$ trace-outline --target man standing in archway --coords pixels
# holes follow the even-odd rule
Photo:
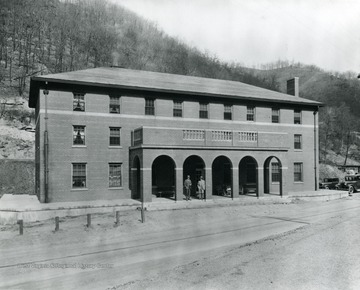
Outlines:
[[[202,175],[201,177],[200,175],[200,180],[199,180],[197,185],[199,194],[199,199],[202,199],[200,200],[204,199],[205,186],[205,182]]]
[[[191,200],[190,195],[192,183],[189,175],[187,175],[187,179],[184,181],[185,193],[186,200]]]

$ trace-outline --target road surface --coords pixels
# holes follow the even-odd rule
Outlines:
[[[256,211],[243,210],[247,214],[241,214],[241,208],[227,208],[213,216],[205,215],[192,216],[196,210],[183,210],[184,214],[173,226],[166,225],[162,228],[145,233],[135,233],[108,235],[104,232],[96,233],[89,238],[70,239],[65,233],[56,233],[59,242],[46,245],[46,239],[41,243],[41,230],[36,243],[24,246],[7,244],[5,248],[1,247],[0,284],[2,289],[182,289],[268,289],[272,287],[276,289],[359,289],[360,285],[359,267],[360,249],[359,219],[360,205],[360,198],[356,197],[348,199],[328,202],[306,203],[298,205],[278,205],[263,211],[259,205]]]

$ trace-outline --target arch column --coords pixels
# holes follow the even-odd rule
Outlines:
[[[239,173],[238,168],[234,167],[232,169],[232,198],[238,198],[239,196]]]
[[[257,168],[258,180],[257,193],[257,197],[263,197],[264,195],[264,169],[263,167],[259,167]]]
[[[175,201],[182,200],[184,195],[183,180],[183,168],[175,168],[176,173],[175,190]]]
[[[281,167],[282,182],[282,195],[280,196],[287,196],[290,190],[289,185],[288,178],[288,174],[289,172],[287,164],[286,164]]]
[[[151,202],[152,200],[152,179],[151,168],[141,168],[141,201],[144,202]]]
[[[205,199],[212,199],[212,168],[205,168],[205,178],[206,186],[205,195]]]

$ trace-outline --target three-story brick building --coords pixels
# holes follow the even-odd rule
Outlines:
[[[183,182],[188,174],[192,181],[192,194],[196,195],[196,184],[201,175],[206,181],[205,198],[210,199],[215,195],[235,198],[242,194],[261,196],[268,194],[285,195],[292,191],[316,190],[318,171],[318,109],[321,103],[298,97],[298,78],[289,81],[289,94],[283,94],[238,82],[214,79],[114,68],[95,68],[85,70],[33,77],[31,81],[29,106],[36,109],[36,192],[41,202],[48,202],[132,198],[150,202],[153,196],[167,196],[178,200],[183,198]]]

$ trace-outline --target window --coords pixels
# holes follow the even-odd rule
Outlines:
[[[280,167],[278,162],[275,162],[271,163],[271,170],[272,178],[272,182],[280,182]]]
[[[224,120],[232,120],[232,106],[230,105],[224,105]]]
[[[294,181],[297,182],[302,182],[303,180],[303,163],[294,163]]]
[[[247,109],[247,121],[255,121],[255,108],[250,106],[248,106]]]
[[[206,103],[200,103],[199,119],[200,118],[207,119],[208,117],[208,104]]]
[[[73,93],[73,111],[85,111],[85,103],[84,94],[80,93]]]
[[[110,138],[109,143],[110,141],[110,146],[120,146],[120,129],[122,128],[116,127],[110,127]]]
[[[73,126],[73,145],[85,145],[85,126]]]
[[[274,109],[273,107],[272,112],[272,123],[279,123],[280,111],[279,109]]]
[[[300,124],[302,123],[301,116],[301,110],[294,110],[294,124]]]
[[[294,137],[294,149],[302,149],[302,135],[295,134]]]
[[[72,188],[86,188],[86,163],[73,163],[72,166]]]
[[[109,166],[109,187],[122,187],[122,179],[121,170],[122,164],[120,163],[110,163]]]
[[[145,99],[145,115],[155,115],[155,103],[154,99]]]
[[[110,96],[109,112],[111,113],[120,114],[120,97]]]
[[[174,101],[173,108],[173,116],[176,117],[182,117],[183,106],[181,101]]]

